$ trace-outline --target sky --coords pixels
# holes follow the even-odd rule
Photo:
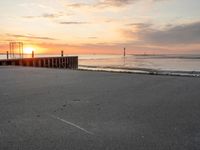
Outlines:
[[[33,0],[1,0],[0,3],[0,53],[5,53],[9,48],[9,42],[16,41],[23,42],[25,47],[34,48],[35,53],[50,53],[54,54],[58,53],[62,50],[68,54],[121,54],[125,46],[128,54],[177,54],[181,53],[192,54],[200,54],[200,0]]]

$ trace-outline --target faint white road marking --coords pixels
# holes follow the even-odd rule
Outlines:
[[[71,122],[65,120],[56,116],[52,115],[49,115],[55,119],[59,120],[65,123],[77,128],[87,133],[88,134],[94,135],[92,134],[95,134],[91,132],[86,130],[86,129],[83,128]]]

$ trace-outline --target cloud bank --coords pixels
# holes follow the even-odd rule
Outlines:
[[[137,29],[137,31],[129,30],[123,30],[123,35],[129,38],[133,38],[137,37],[139,41],[142,41],[148,43],[160,45],[181,44],[196,44],[200,43],[200,22],[196,22],[194,23],[185,24],[179,25],[175,25],[171,27],[168,27],[164,29],[156,29],[151,26],[151,24],[140,23],[138,24],[133,24],[131,25],[135,25]]]

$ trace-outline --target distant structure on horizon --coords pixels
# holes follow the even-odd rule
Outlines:
[[[124,58],[126,55],[126,48],[124,48]]]
[[[7,58],[13,58],[13,59],[17,57],[22,58],[23,58],[23,42],[10,42],[9,44],[10,52],[8,53],[7,51]]]

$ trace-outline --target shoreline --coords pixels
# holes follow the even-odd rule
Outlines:
[[[79,65],[78,69],[74,69],[77,71],[81,71],[98,72],[105,72],[112,73],[129,74],[134,74],[145,75],[162,76],[186,77],[196,78],[200,78],[200,72],[196,72],[172,71],[156,71],[158,70],[148,71],[140,69],[127,69],[113,68],[105,67],[107,68],[97,67],[92,67],[94,66],[88,67],[80,67]],[[45,69],[66,70],[70,70],[72,69],[57,68],[39,67],[20,66],[19,66],[0,66],[0,69],[5,68],[3,69],[14,68],[30,68],[37,69],[35,68]],[[195,73],[197,74],[194,74]]]
[[[78,70],[89,71],[93,71],[106,72],[123,73],[128,73],[139,74],[156,75],[173,76],[194,77],[200,78],[200,72],[196,71],[181,71],[165,70],[148,69],[146,68],[130,68],[114,67],[107,67],[93,66],[79,65]]]

